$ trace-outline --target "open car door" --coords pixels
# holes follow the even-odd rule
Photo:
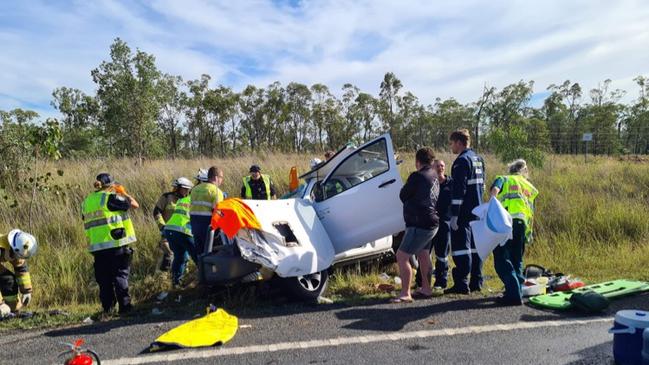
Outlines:
[[[401,231],[405,229],[399,192],[403,184],[396,162],[391,139],[388,133],[361,146],[342,160],[337,165],[314,190],[314,206],[319,218],[328,234],[336,253],[359,247],[367,243]]]

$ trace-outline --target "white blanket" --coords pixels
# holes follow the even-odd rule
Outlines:
[[[477,252],[481,259],[485,260],[494,249],[499,245],[504,245],[508,240],[512,238],[512,218],[495,197],[492,197],[488,203],[482,204],[473,209],[472,213],[480,218],[470,223]]]

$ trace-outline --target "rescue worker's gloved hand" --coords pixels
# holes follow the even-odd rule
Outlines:
[[[1,303],[3,304],[0,304],[0,318],[5,318],[9,316],[11,312],[11,310],[9,306],[5,303]]]
[[[32,294],[30,293],[26,293],[28,294],[22,294],[22,304],[23,306],[27,306],[31,301]]]
[[[458,229],[459,227],[457,221],[458,223],[458,218],[457,216],[453,216],[450,221],[450,226],[453,231],[459,230]]]

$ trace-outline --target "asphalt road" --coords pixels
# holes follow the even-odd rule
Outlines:
[[[495,306],[492,299],[482,297],[438,298],[407,304],[367,303],[355,306],[337,304],[311,306],[297,304],[235,310],[230,312],[238,316],[241,327],[233,340],[221,347],[193,350],[177,350],[148,354],[142,353],[157,336],[191,318],[195,312],[168,320],[152,315],[64,329],[0,334],[0,364],[54,364],[58,353],[63,349],[59,343],[84,338],[88,346],[100,354],[104,365],[146,363],[157,364],[377,364],[402,362],[413,363],[518,364],[612,364],[612,336],[607,333],[615,312],[621,309],[649,309],[649,293],[616,301],[608,312],[601,316],[583,316],[573,312],[561,313],[539,310],[528,306],[503,308]]]

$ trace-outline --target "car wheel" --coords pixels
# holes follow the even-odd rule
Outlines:
[[[325,291],[328,281],[328,271],[324,269],[324,271],[302,276],[287,278],[283,279],[284,288],[290,296],[298,300],[305,301],[314,301]]]

